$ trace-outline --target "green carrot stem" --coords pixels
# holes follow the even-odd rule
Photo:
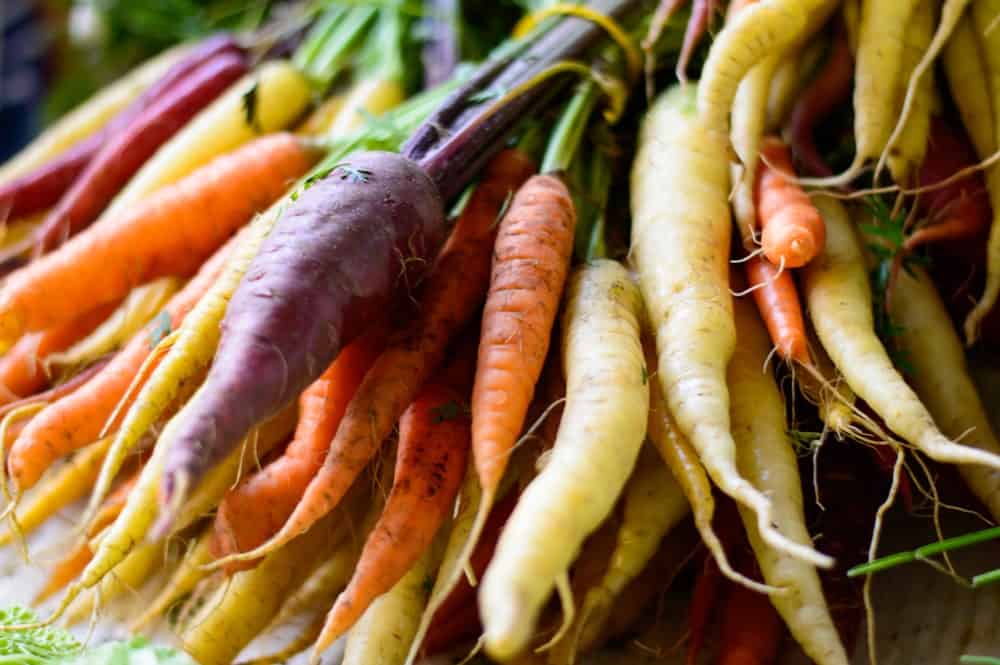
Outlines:
[[[994,583],[1000,582],[1000,569],[996,569],[991,571],[977,575],[972,578],[972,584],[973,588],[978,588]]]
[[[967,655],[962,655],[959,662],[963,665],[1000,665],[1000,658],[987,656]]]
[[[542,173],[557,173],[567,171],[580,145],[584,133],[600,95],[600,90],[593,80],[586,80],[579,84],[556,125],[547,146],[540,169]]]
[[[994,527],[972,533],[943,540],[920,547],[908,552],[903,552],[891,555],[853,567],[847,573],[849,577],[853,577],[881,571],[895,566],[929,558],[936,555],[972,546],[1000,538],[1000,527]],[[991,575],[990,572],[983,575]]]

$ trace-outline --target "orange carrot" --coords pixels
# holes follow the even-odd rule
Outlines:
[[[157,191],[131,210],[97,223],[66,242],[60,249],[11,274],[0,292],[0,342],[8,343],[25,331],[41,330],[62,323],[98,305],[123,298],[135,286],[161,276],[190,274],[257,211],[265,208],[285,192],[293,179],[306,172],[317,154],[292,134],[276,134],[262,137],[229,154],[223,155],[176,183]]]
[[[214,532],[210,547],[213,556],[219,558],[237,552],[250,550],[265,542],[278,531],[292,513],[309,483],[322,465],[332,438],[354,393],[384,345],[384,336],[381,328],[361,336],[345,349],[318,380],[303,392],[299,400],[299,418],[294,436],[282,455],[229,492],[219,507],[214,523]],[[252,562],[232,563],[226,570],[230,573],[252,567]]]
[[[0,418],[12,411],[23,406],[36,403],[53,403],[73,393],[101,371],[110,362],[110,357],[98,360],[66,381],[45,391],[4,404],[0,408]]]
[[[794,176],[790,153],[786,145],[778,138],[768,137],[761,144],[760,153],[761,165],[758,170],[755,186],[755,203],[761,227],[761,242],[764,255],[771,263],[786,268],[802,267],[822,250],[825,240],[825,229],[821,216],[803,189],[793,180]]]
[[[291,516],[278,533],[264,545],[244,554],[241,559],[257,558],[294,538],[335,507],[354,480],[371,459],[430,375],[442,361],[449,342],[474,315],[486,293],[497,218],[508,197],[528,176],[533,168],[528,157],[519,151],[509,150],[499,154],[490,164],[421,288],[420,313],[407,326],[392,337],[387,348],[364,377],[338,427],[322,468],[312,480]]]
[[[521,432],[529,405],[549,348],[550,338],[569,267],[576,216],[570,193],[560,179],[546,174],[531,178],[518,192],[501,223],[495,248],[490,288],[483,316],[478,361],[472,400],[472,446],[475,465],[484,494],[484,505],[491,503],[506,466],[508,457]]]
[[[99,306],[69,321],[46,330],[23,336],[0,360],[0,402],[5,396],[15,399],[32,395],[45,387],[49,378],[45,370],[44,361],[50,354],[64,350],[90,333],[111,314],[115,307],[115,302]]]
[[[781,271],[769,261],[755,255],[746,262],[746,274],[757,307],[780,356],[786,360],[799,362],[804,365],[811,364],[802,309],[796,286],[790,272],[786,270]]]
[[[41,603],[78,576],[92,559],[93,554],[88,541],[83,541],[55,565],[44,587],[35,598],[35,604]],[[130,492],[138,478],[138,471],[133,476],[121,484],[105,501],[95,519],[88,527],[86,534],[88,538],[93,538],[116,519],[124,507]]]
[[[377,597],[389,590],[404,576],[430,545],[436,533],[451,511],[467,465],[470,431],[469,420],[461,405],[462,393],[447,385],[432,382],[423,389],[401,418],[398,453],[393,485],[380,518],[366,542],[351,580],[328,614],[325,625],[315,645],[315,653],[320,653],[354,624]]]
[[[130,340],[128,344],[95,376],[82,388],[52,404],[31,421],[14,443],[7,460],[7,469],[16,486],[22,490],[30,488],[50,465],[59,458],[96,440],[155,345],[152,335],[157,332],[165,332],[164,328],[176,329],[219,274],[234,243],[230,242],[216,253],[184,288],[173,296],[165,308],[165,315],[158,317]]]
[[[720,665],[772,665],[776,662],[784,635],[782,621],[767,596],[733,583],[728,583],[729,589],[722,606],[722,620],[720,640],[720,651],[716,662]]]

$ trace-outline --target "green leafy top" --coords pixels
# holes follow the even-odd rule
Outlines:
[[[33,665],[53,662],[79,653],[81,646],[73,636],[64,630],[52,627],[0,632],[0,663],[18,663],[22,665]],[[39,620],[31,610],[18,606],[13,606],[0,611],[0,625],[8,626],[33,623]]]
[[[152,644],[142,637],[136,637],[127,641],[113,642],[106,643],[96,648],[79,654],[59,665],[126,665],[132,663],[142,663],[146,665],[197,665],[188,655],[177,650]]]

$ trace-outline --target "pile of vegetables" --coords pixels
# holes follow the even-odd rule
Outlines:
[[[1000,2],[939,0],[694,0],[523,1],[520,21],[502,28],[458,0],[325,2],[305,5],[294,23],[214,36],[168,49],[75,109],[0,170],[0,210],[5,211],[0,292],[0,483],[8,526],[0,541],[32,558],[33,532],[63,511],[83,511],[62,530],[65,546],[38,598],[43,619],[19,608],[0,623],[0,640],[59,644],[30,663],[93,657],[52,623],[84,624],[136,589],[149,596],[130,630],[169,626],[180,648],[201,665],[231,664],[258,635],[293,622],[303,630],[278,653],[252,662],[282,662],[308,649],[314,662],[338,651],[347,665],[408,665],[433,654],[480,651],[496,662],[568,664],[650,627],[658,594],[689,589],[687,661],[710,652],[719,663],[775,663],[786,632],[819,665],[844,665],[855,646],[873,572],[1000,536],[996,528],[878,560],[880,526],[896,500],[946,505],[936,481],[954,467],[965,483],[964,508],[1000,520],[1000,445],[966,365],[964,345],[990,345],[1000,280],[1000,166],[995,165],[1000,118]],[[154,649],[138,640],[98,649]],[[283,56],[264,47],[276,41],[295,46]],[[876,633],[869,615],[868,649],[874,661]],[[979,586],[1000,578],[993,570],[972,581]]]

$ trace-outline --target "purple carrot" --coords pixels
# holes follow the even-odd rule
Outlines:
[[[534,41],[487,61],[469,82],[442,104],[409,139],[401,154],[376,152],[354,154],[324,173],[290,203],[265,240],[228,305],[218,349],[202,388],[180,413],[166,458],[160,497],[161,513],[153,534],[166,534],[188,494],[209,469],[227,456],[256,424],[276,413],[318,377],[352,339],[366,331],[411,281],[413,270],[429,264],[445,232],[444,202],[458,195],[496,153],[521,120],[570,83],[573,77],[559,75],[495,106],[505,91],[515,89],[561,60],[580,57],[605,37],[604,29],[585,19],[566,16]],[[590,7],[618,19],[646,5],[645,0],[592,0]]]
[[[816,124],[849,98],[852,89],[853,61],[842,24],[834,36],[830,53],[820,73],[801,94],[793,109],[789,121],[790,146],[796,159],[802,166],[807,175],[825,177],[833,175],[833,171],[820,154],[815,142],[814,135]]]
[[[166,73],[129,105],[109,120],[103,128],[89,137],[77,143],[55,158],[31,172],[0,186],[0,201],[10,206],[8,218],[15,219],[40,212],[56,204],[61,196],[67,191],[93,158],[108,140],[125,129],[135,118],[203,64],[221,53],[228,52],[239,54],[243,51],[231,36],[223,34],[210,37],[196,46],[181,60],[168,69]]]
[[[35,239],[35,257],[53,249],[93,221],[132,176],[159,148],[197,113],[248,71],[243,55],[227,52],[218,55],[202,65],[135,118],[123,132],[108,138],[108,142],[92,160],[70,189],[46,218]]]
[[[164,491],[168,498],[176,487],[184,488],[221,460],[254,425],[273,414],[275,407],[295,399],[377,315],[386,309],[399,285],[404,285],[440,243],[444,205],[433,182],[416,163],[394,152],[366,152],[353,155],[324,178],[311,184],[285,212],[265,242],[229,304],[223,324],[219,348],[210,371],[185,422],[186,426],[174,442],[165,469]]]

